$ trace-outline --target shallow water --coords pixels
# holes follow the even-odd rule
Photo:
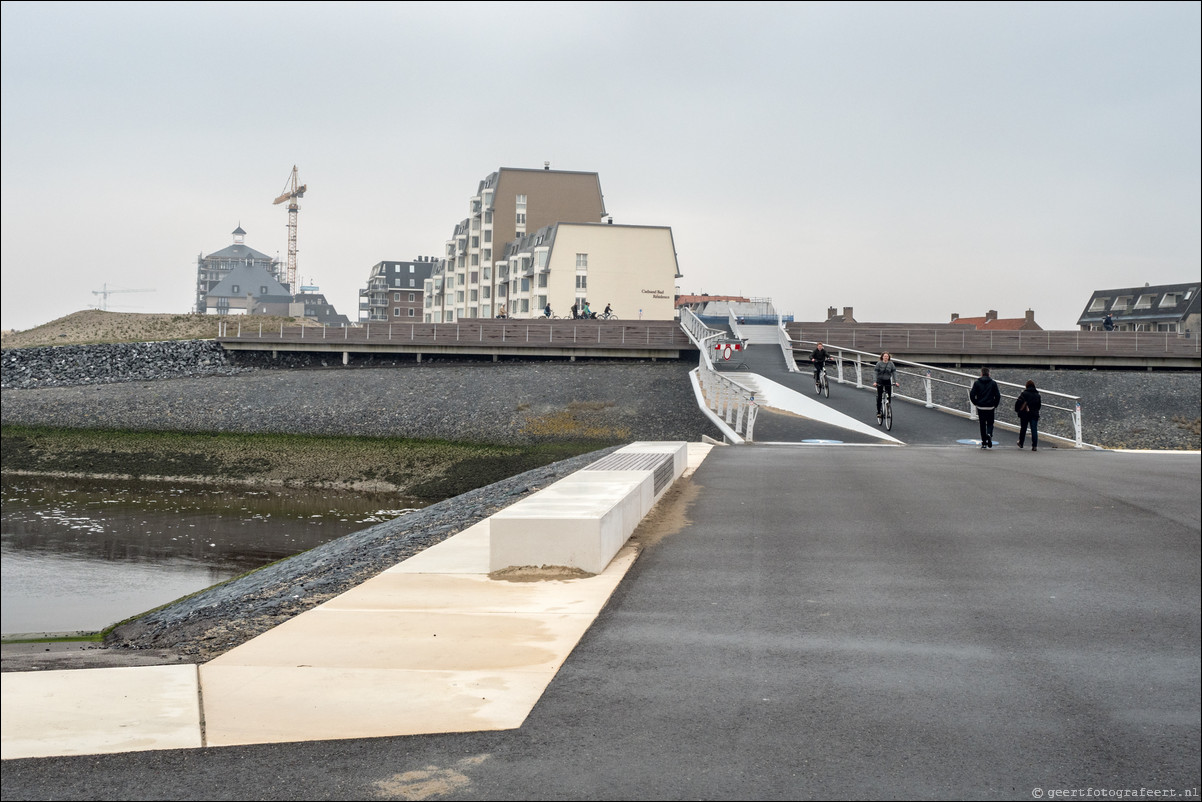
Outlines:
[[[303,490],[260,490],[237,487],[186,486],[133,481],[87,481],[34,477],[4,477],[0,482],[0,630],[4,634],[95,631],[246,572],[425,505],[392,495]]]

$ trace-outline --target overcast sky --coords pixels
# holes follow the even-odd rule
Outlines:
[[[1200,279],[1200,37],[1200,3],[101,3],[4,2],[2,6],[2,325],[23,330],[102,303],[102,289],[149,290],[108,295],[109,310],[184,313],[193,308],[197,256],[222,249],[239,223],[256,250],[286,257],[287,212],[271,203],[286,187],[294,163],[308,188],[298,217],[299,273],[353,321],[372,264],[441,253],[481,179],[501,167],[596,171],[614,222],[672,227],[685,292],[771,297],[778,311],[801,320],[825,319],[827,307],[854,307],[859,322],[948,322],[950,315],[1020,317],[1030,308],[1043,328],[1071,329],[1094,289]]]

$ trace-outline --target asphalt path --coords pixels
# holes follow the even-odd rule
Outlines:
[[[1064,449],[1038,453],[945,447],[752,446],[715,448],[692,476],[678,483],[660,503],[683,518],[649,536],[639,559],[520,729],[509,731],[4,761],[3,799],[1032,799],[1059,792],[1184,791],[1199,788],[1200,460],[1195,455],[1133,454]]]

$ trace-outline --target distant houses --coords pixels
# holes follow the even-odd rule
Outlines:
[[[1026,331],[1042,331],[1042,327],[1035,321],[1035,312],[1028,309],[1023,318],[999,318],[997,310],[990,310],[982,317],[962,317],[955,313],[951,315],[950,323],[958,325],[972,326],[979,330]]]
[[[1149,285],[1094,291],[1077,322],[1081,330],[1150,331],[1173,332],[1188,335],[1199,330],[1199,282],[1176,284]]]

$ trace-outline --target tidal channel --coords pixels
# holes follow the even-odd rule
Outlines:
[[[93,632],[270,563],[426,505],[392,495],[332,491],[158,484],[152,482],[72,480],[43,477],[10,476],[0,479],[0,574],[0,629],[4,635]]]

